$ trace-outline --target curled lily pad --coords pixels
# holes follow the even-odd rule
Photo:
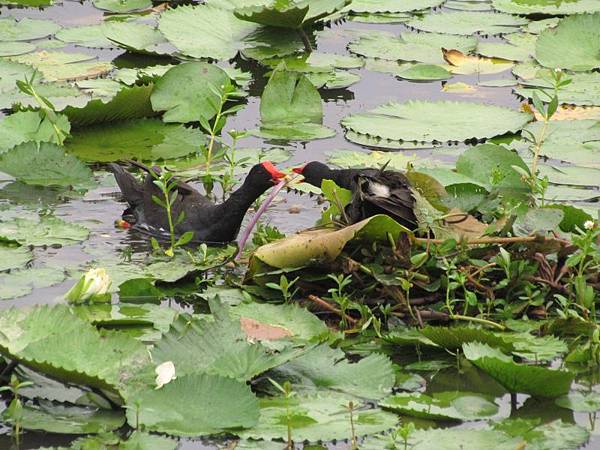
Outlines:
[[[121,22],[115,22],[111,23],[104,23],[102,26],[102,32],[106,39],[115,44],[131,52],[146,54],[169,54],[173,53],[174,49],[168,42],[161,32],[151,26],[137,23]]]
[[[465,343],[462,348],[467,359],[494,378],[510,392],[519,392],[541,397],[555,397],[568,393],[574,375],[568,371],[548,369],[544,367],[523,365],[515,363],[512,358],[497,350],[485,344],[475,343]]]
[[[532,119],[531,115],[500,107],[473,103],[441,101],[443,102],[409,101],[405,103],[398,103],[392,102],[378,107],[368,112],[349,115],[342,120],[342,124],[347,130],[389,140],[397,143],[398,149],[403,141],[431,142],[462,141],[469,139],[487,138],[510,132],[516,132]]]
[[[600,12],[593,14],[575,15],[561,20],[557,27],[543,31],[537,39],[535,54],[536,60],[545,67],[567,69],[580,72],[600,68]]]
[[[475,74],[490,74],[499,73],[511,69],[514,64],[510,61],[494,58],[489,58],[471,55],[467,55],[457,50],[451,49],[452,50],[443,49],[444,58],[448,64],[450,64],[449,70],[453,73],[466,75]]]
[[[406,415],[436,420],[440,419],[445,420],[474,420],[487,418],[496,414],[499,408],[497,404],[480,395],[463,392],[437,392],[430,395],[419,393],[399,393],[389,397],[380,401],[380,406]]]

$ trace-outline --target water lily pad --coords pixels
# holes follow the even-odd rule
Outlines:
[[[73,434],[81,434],[102,433],[114,430],[124,425],[125,421],[125,414],[121,411],[115,411],[103,409],[81,407],[63,404],[56,404],[45,401],[35,406],[26,404],[23,410],[22,425],[24,429],[33,430],[42,430],[50,433]]]
[[[155,111],[165,111],[162,121],[184,123],[198,121],[201,117],[209,121],[217,112],[217,105],[220,101],[214,91],[221,92],[222,86],[232,84],[229,76],[221,69],[214,65],[202,62],[180,64],[168,70],[157,83],[151,97],[152,106]]]
[[[490,42],[480,42],[477,46],[477,53],[488,58],[498,58],[510,61],[524,61],[530,57],[531,52],[526,48],[519,47],[515,45],[502,43]]]
[[[352,114],[342,119],[342,124],[347,130],[396,142],[399,148],[403,141],[431,142],[460,141],[476,138],[487,138],[510,132],[515,132],[522,128],[531,119],[531,115],[508,109],[489,105],[471,103],[443,101],[439,102],[409,101],[405,103],[390,102],[365,113]]]
[[[468,11],[490,11],[493,9],[490,3],[485,1],[470,1],[454,0],[450,0],[444,3],[444,8],[455,10]]]
[[[151,26],[137,23],[121,22],[103,23],[102,28],[104,36],[111,42],[133,53],[152,54],[164,55],[173,53],[174,49],[160,31]]]
[[[600,12],[591,15],[587,14],[568,17],[560,21],[557,27],[543,31],[537,39],[535,57],[540,64],[546,67],[567,69],[580,72],[600,68]]]
[[[357,74],[340,70],[332,70],[334,71],[323,73],[308,73],[305,75],[310,82],[318,89],[322,88],[329,89],[344,89],[360,81],[361,77]]]
[[[145,9],[152,7],[152,2],[149,0],[94,0],[93,3],[95,7],[101,9],[117,13],[125,13]]]
[[[574,391],[565,396],[557,398],[555,402],[560,407],[571,409],[576,412],[592,413],[600,410],[600,393],[596,392],[590,392]]]
[[[47,51],[40,51],[11,58],[15,61],[30,65],[41,72],[45,79],[54,81],[83,79],[92,78],[108,73],[113,67],[110,62],[99,61],[94,57],[86,54],[62,52],[63,51]]]
[[[133,426],[142,425],[148,430],[182,436],[199,436],[213,434],[231,429],[250,428],[258,422],[259,408],[258,400],[245,383],[221,375],[193,374],[179,376],[158,390],[147,390],[134,397],[127,411],[128,422]]]
[[[66,222],[61,219],[50,216],[42,216],[39,221],[23,218],[16,218],[9,221],[0,222],[0,240],[16,241],[22,245],[44,246],[51,245],[72,245],[88,238],[89,233],[88,229],[80,225]]]
[[[0,56],[12,56],[19,55],[31,52],[36,49],[35,45],[31,44],[27,42],[0,42]]]
[[[283,439],[287,438],[288,422],[292,430],[292,436],[297,440],[306,440],[314,442],[319,440],[328,441],[334,439],[345,439],[348,435],[349,414],[347,409],[349,401],[353,401],[356,409],[353,414],[353,418],[356,435],[361,436],[379,433],[395,427],[398,420],[396,415],[376,409],[362,409],[352,397],[336,394],[325,394],[320,396],[308,397],[301,397],[297,396],[287,400],[280,397],[266,398],[260,400],[260,415],[258,425],[239,434],[243,437],[257,439]],[[287,404],[293,413],[289,416]]]
[[[90,97],[75,87],[66,83],[60,82],[43,82],[39,83],[35,82],[34,86],[37,93],[50,101],[58,112],[70,104],[79,107],[86,105],[90,101]],[[22,107],[39,108],[39,105],[35,99],[17,89],[13,82],[11,87],[0,94],[0,107],[7,109],[22,109]],[[34,69],[30,67],[33,73]]]
[[[321,125],[323,109],[319,93],[310,81],[302,73],[292,72],[277,68],[273,73],[261,96],[260,111],[262,124],[260,130],[254,132],[256,135],[272,139],[299,140],[307,140],[334,136],[335,132]]]
[[[187,128],[182,125],[166,124],[157,119],[140,119],[121,123],[85,128],[73,133],[72,137],[66,143],[66,149],[84,161],[97,161],[106,162],[127,159],[136,159],[144,161],[149,161],[182,157],[199,151],[201,145],[206,142],[206,137],[197,129]]]
[[[264,2],[250,6],[241,7],[235,9],[235,16],[241,19],[267,26],[296,29],[308,26],[323,18],[340,10],[348,4],[351,0],[292,0],[283,2],[278,1]]]
[[[16,145],[29,141],[40,142],[50,142],[59,143],[52,123],[37,112],[26,111],[16,113],[4,118],[0,123],[0,155]],[[70,125],[66,117],[62,115],[57,115],[58,123],[62,130],[70,132]]]
[[[52,35],[62,27],[50,20],[44,20],[24,18],[18,20],[12,17],[7,17],[0,20],[0,41],[25,41],[43,38]]]
[[[58,186],[89,187],[95,184],[92,171],[84,164],[74,156],[65,153],[64,149],[55,144],[44,142],[40,143],[32,142],[25,142],[0,155],[0,171],[7,173],[23,183],[41,186]]]
[[[113,43],[105,37],[102,25],[84,25],[84,26],[65,28],[56,33],[56,38],[66,43],[74,44],[80,46],[94,48],[109,48],[114,47]]]
[[[66,277],[63,270],[50,267],[37,267],[37,268],[14,270],[9,273],[0,274],[0,299],[12,299],[28,295],[36,289],[52,286],[60,283],[64,281]]]
[[[353,0],[351,4],[344,9],[344,11],[350,11],[356,13],[393,13],[417,11],[426,9],[436,7],[442,4],[444,0],[408,0],[400,2],[393,0]]]
[[[519,31],[520,26],[527,24],[528,20],[507,14],[482,12],[474,12],[461,11],[457,12],[445,12],[438,14],[430,14],[415,18],[406,24],[409,26],[419,30],[437,33],[443,33],[463,35],[470,35],[475,33],[492,35],[512,33]]]
[[[493,7],[497,10],[508,13],[516,14],[535,15],[539,14],[550,15],[564,15],[571,14],[590,13],[600,11],[600,5],[594,0],[570,0],[566,1],[558,0],[530,0],[526,1],[522,0],[492,0]]]
[[[385,24],[404,23],[410,20],[413,17],[409,14],[405,13],[352,13],[348,17],[349,20],[355,22],[364,23]]]
[[[436,81],[448,79],[452,77],[452,74],[447,70],[441,66],[428,64],[411,64],[395,73],[398,77],[409,80],[418,81]]]
[[[554,370],[543,367],[523,365],[515,363],[512,358],[498,350],[484,344],[474,343],[463,344],[463,351],[468,360],[486,372],[504,386],[509,392],[524,393],[541,397],[556,397],[568,393],[574,374],[564,370]]]
[[[21,246],[19,247],[0,245],[0,272],[15,269],[19,269],[24,267],[33,259],[33,255],[29,249]]]
[[[348,47],[353,53],[372,58],[421,62],[429,64],[445,64],[441,48],[455,49],[465,52],[473,51],[477,45],[477,40],[472,37],[457,36],[446,34],[424,33],[402,33],[399,37],[385,31],[363,35],[356,40],[351,41]]]
[[[236,18],[231,10],[222,9],[211,5],[201,5],[197,6],[181,6],[166,11],[160,16],[159,29],[163,34],[181,53],[194,58],[230,59],[234,57],[238,51],[250,46],[242,40],[257,29],[258,25]],[[197,36],[202,36],[202,39],[197,39]]]
[[[421,393],[399,393],[384,399],[380,402],[380,406],[405,415],[436,420],[474,420],[483,419],[497,414],[499,409],[497,404],[480,395],[463,392],[435,392],[431,396]]]
[[[338,349],[333,349],[327,345],[322,345],[309,351],[305,354],[275,369],[276,373],[284,379],[292,382],[296,391],[306,392],[317,391],[321,393],[330,390],[337,392],[341,392],[364,399],[379,399],[389,394],[395,382],[395,376],[390,359],[384,355],[373,353],[354,363],[349,362],[342,351]]]

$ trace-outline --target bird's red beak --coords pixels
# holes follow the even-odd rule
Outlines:
[[[298,174],[302,174],[305,167],[305,165],[297,167],[296,167],[292,169],[293,172]]]
[[[269,161],[262,162],[262,166],[268,171],[271,176],[274,183],[278,183],[281,179],[286,177],[286,174],[280,171]]]

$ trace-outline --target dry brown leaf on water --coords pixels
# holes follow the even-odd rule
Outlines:
[[[514,62],[496,58],[489,58],[476,55],[468,55],[456,49],[448,49],[442,48],[444,60],[450,65],[449,69],[452,73],[468,75],[473,74],[490,74],[502,72],[513,67]]]
[[[241,327],[248,339],[263,341],[269,341],[283,339],[292,336],[292,333],[286,328],[263,323],[247,317],[240,317],[240,323]]]
[[[553,115],[552,114],[551,121],[574,120],[600,120],[600,106],[585,106],[561,105]],[[525,102],[521,107],[522,110],[532,113],[538,121],[542,121],[543,119],[542,115],[532,106]]]

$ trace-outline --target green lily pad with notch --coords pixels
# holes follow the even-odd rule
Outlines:
[[[31,430],[45,431],[50,433],[71,434],[88,434],[103,433],[117,429],[123,426],[125,422],[125,416],[122,411],[83,407],[64,404],[56,404],[48,401],[44,401],[35,406],[26,403],[23,409],[23,415],[21,419],[21,425],[24,429]]]
[[[164,123],[158,119],[139,119],[130,121],[84,128],[72,133],[72,137],[66,142],[66,150],[84,161],[94,161],[105,162],[129,159],[135,159],[143,161],[153,161],[163,159],[171,159],[185,156],[200,151],[201,146],[206,143],[206,136],[197,129],[187,128],[182,125]]]
[[[528,23],[527,19],[517,17],[509,14],[486,12],[477,12],[460,11],[456,12],[444,12],[437,14],[432,14],[416,17],[407,23],[408,26],[418,30],[436,33],[442,33],[464,35],[480,34],[495,35],[513,33],[520,31],[520,27]]]
[[[574,377],[573,373],[563,370],[554,370],[543,367],[518,364],[514,362],[512,357],[506,355],[500,351],[485,344],[475,343],[467,343],[463,345],[463,352],[468,360],[484,371],[501,384],[510,392],[527,394],[537,397],[555,397],[566,394],[569,390]]]
[[[79,46],[93,48],[110,48],[115,47],[114,43],[105,37],[103,30],[103,25],[83,25],[83,26],[64,28],[57,32],[55,37],[63,42]]]
[[[227,73],[215,65],[202,62],[192,62],[178,65],[168,70],[157,82],[151,97],[152,106],[155,111],[164,111],[163,122],[177,122],[182,123],[195,122],[202,118],[209,120],[216,115],[220,100],[215,92],[223,92],[222,86],[229,86],[231,81]]]
[[[132,426],[142,425],[146,430],[181,436],[200,436],[214,434],[230,430],[238,434],[240,429],[249,428],[257,424],[259,413],[259,402],[246,383],[219,375],[199,374],[179,375],[171,381],[158,390],[148,389],[133,397],[127,408],[127,421]]]
[[[13,17],[6,17],[1,19],[0,20],[0,41],[26,41],[36,39],[40,39],[51,35],[58,31],[61,27],[53,21],[49,20],[31,19],[26,17],[18,20]]]
[[[328,393],[323,395],[309,396],[297,396],[287,399],[280,397],[273,397],[260,399],[260,415],[258,425],[248,430],[242,431],[239,435],[244,438],[257,439],[287,439],[288,422],[295,440],[301,441],[306,440],[312,442],[347,438],[349,419],[348,404],[351,400],[356,408],[353,414],[354,428],[357,437],[380,433],[393,428],[397,425],[398,419],[396,415],[376,408],[370,409],[363,409],[361,404],[353,397],[340,394]],[[293,412],[288,416],[288,408]]]
[[[357,133],[387,140],[396,143],[396,148],[401,148],[404,141],[428,142],[467,141],[465,140],[489,138],[510,132],[517,132],[527,124],[533,117],[529,114],[501,107],[474,103],[443,101],[434,102],[413,100],[403,103],[390,102],[365,113],[357,113],[346,116],[341,123],[345,129]]]
[[[152,2],[149,0],[94,0],[93,4],[96,8],[109,11],[115,13],[126,13],[134,11],[147,9],[152,7]]]
[[[17,146],[0,155],[0,171],[7,173],[21,182],[32,185],[45,186],[71,186],[77,188],[89,188],[96,184],[91,170],[83,163],[73,155],[65,153],[64,149],[55,144],[47,142],[36,143],[30,141]]]
[[[535,54],[536,60],[543,66],[554,69],[558,68],[581,72],[592,70],[600,67],[600,12],[593,14],[574,15],[561,20],[555,28],[544,30],[539,36],[536,43]]]
[[[38,112],[30,111],[19,111],[4,118],[0,123],[0,155],[17,145],[27,142],[49,142],[58,143],[58,139],[52,123]],[[67,118],[63,115],[57,113],[57,125],[63,130],[68,133],[70,130],[70,124]]]
[[[15,241],[22,245],[44,246],[55,245],[72,245],[82,241],[88,238],[89,231],[86,227],[76,224],[66,222],[59,218],[50,216],[41,216],[38,221],[22,218],[15,218],[9,221],[0,222],[0,240]]]
[[[33,292],[33,290],[52,286],[60,283],[64,281],[66,277],[63,270],[50,267],[38,267],[29,269],[14,270],[9,273],[0,274],[0,299],[4,300],[8,300],[28,295]]]
[[[0,272],[16,269],[24,268],[33,258],[33,254],[27,247],[19,246],[18,247],[12,246],[0,245]]]
[[[318,393],[322,394],[328,391],[342,393],[364,399],[377,400],[389,395],[395,383],[395,375],[391,361],[387,356],[377,353],[372,353],[356,362],[350,363],[342,350],[330,348],[326,343],[311,349],[303,355],[274,369],[279,378],[290,381],[294,387],[294,391],[301,393]]]
[[[139,23],[121,22],[111,22],[102,24],[102,31],[104,36],[110,42],[119,46],[133,53],[167,55],[173,53],[175,50],[159,30],[151,26]]]
[[[564,15],[575,14],[592,13],[600,10],[600,4],[594,0],[569,0],[565,1],[561,0],[491,0],[495,10],[513,14],[536,15],[540,14],[547,15]]]
[[[477,394],[456,391],[454,392],[437,392],[430,395],[422,393],[399,393],[381,400],[378,404],[385,409],[390,409],[400,414],[427,419],[438,420],[479,420],[488,418],[497,414],[499,409],[498,405],[485,397]]]

